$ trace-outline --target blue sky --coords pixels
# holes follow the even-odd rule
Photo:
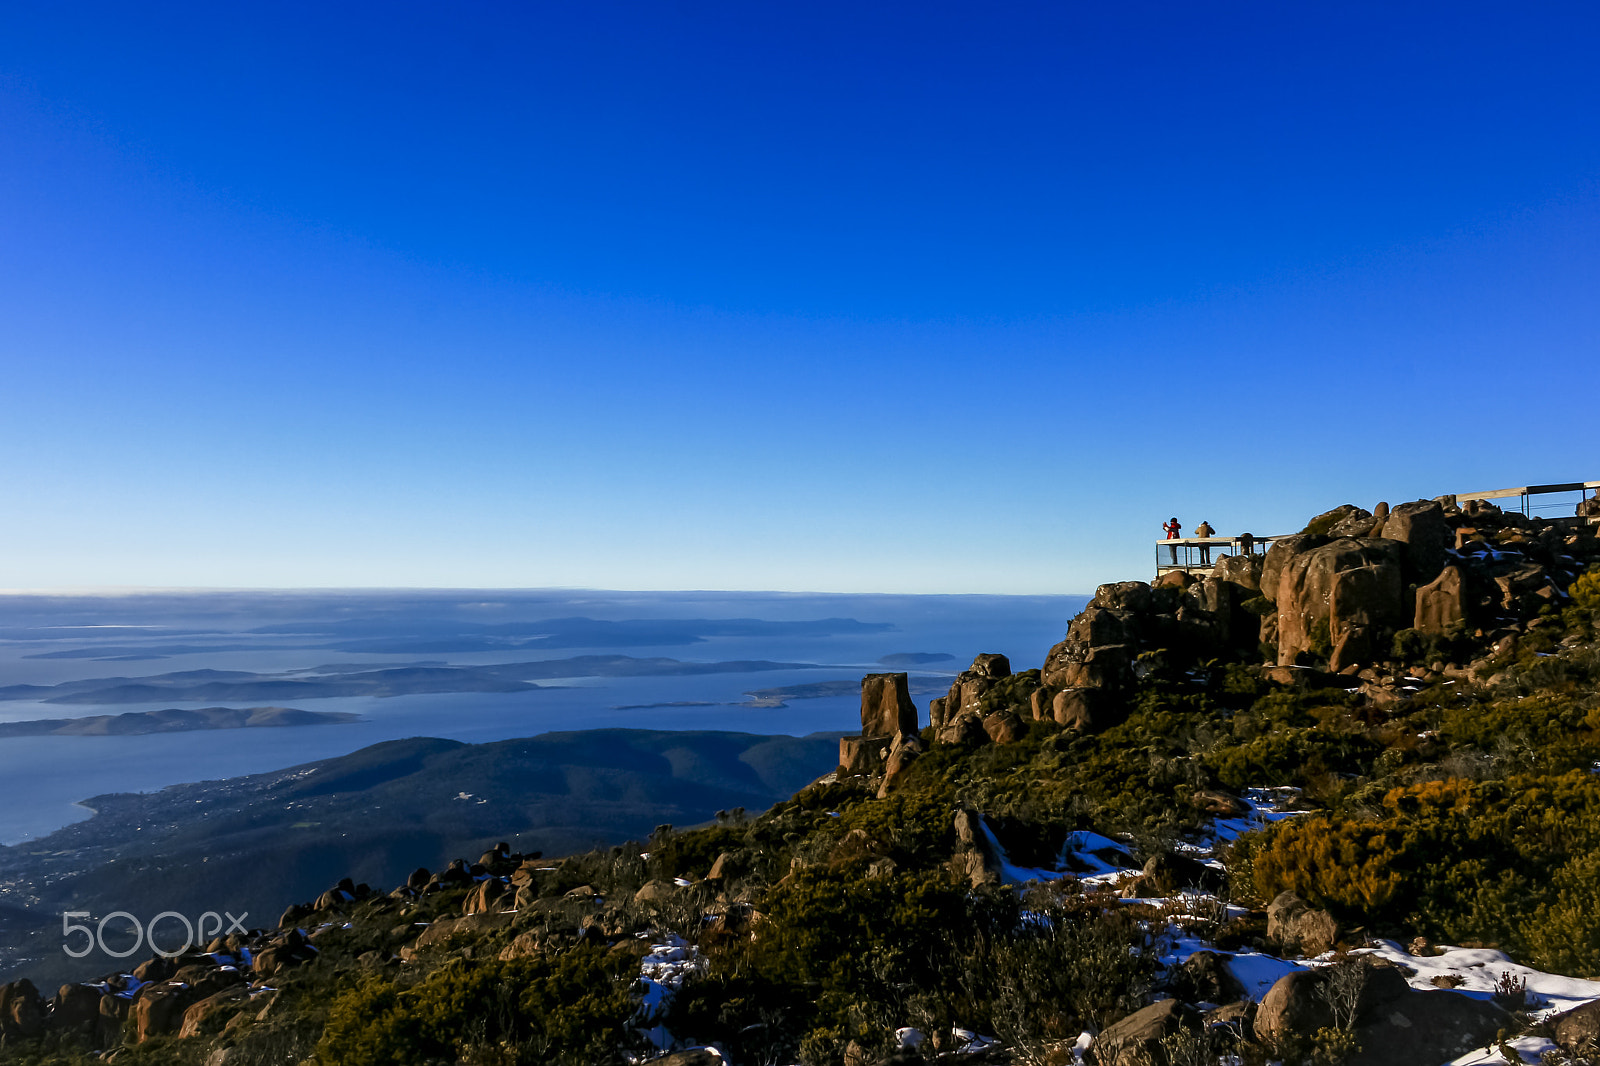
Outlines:
[[[718,4],[685,1],[629,5],[9,5],[0,10],[0,477],[0,586],[539,586],[1048,593],[1147,574],[1162,519],[1271,534],[1337,504],[1600,476],[1595,423],[1600,157],[1599,11],[1584,4]]]

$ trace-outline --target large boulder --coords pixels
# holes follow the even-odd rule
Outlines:
[[[1253,592],[1259,592],[1261,588],[1261,580],[1264,560],[1261,555],[1236,556],[1222,555],[1216,561],[1211,575],[1214,579],[1237,585]]]
[[[1099,586],[1088,607],[1143,612],[1150,607],[1152,599],[1152,590],[1149,584],[1138,581],[1126,581]]]
[[[908,674],[904,673],[885,673],[864,675],[861,684],[861,732],[863,737],[891,737],[901,732],[917,732],[919,728],[917,710],[909,694]]]
[[[1008,744],[1018,742],[1026,736],[1027,728],[1018,716],[1009,711],[1000,711],[982,718],[982,728],[991,741],[998,744]]]
[[[974,674],[994,680],[1002,680],[1010,676],[1012,672],[1007,656],[997,653],[981,653],[976,656],[970,669]]]
[[[1065,727],[1088,733],[1097,732],[1115,723],[1120,705],[1114,694],[1099,689],[1087,688],[1069,688],[1057,692],[1052,699],[1051,716],[1055,722]]]
[[[46,1016],[45,1003],[32,982],[25,977],[7,984],[0,985],[0,1036],[10,1039],[36,1036],[43,1028]]]
[[[1092,1046],[1098,1066],[1142,1066],[1165,1061],[1161,1042],[1186,1026],[1197,1025],[1199,1013],[1177,999],[1168,999],[1149,1005],[1109,1026],[1099,1034]]]
[[[1316,909],[1292,891],[1284,891],[1272,900],[1267,909],[1267,937],[1287,953],[1296,953],[1313,956],[1321,954],[1334,946],[1338,937],[1338,924],[1327,911]]]
[[[1550,1020],[1551,1033],[1556,1044],[1564,1051],[1573,1056],[1593,1056],[1600,1048],[1600,999],[1581,1005]]]
[[[1404,611],[1404,589],[1398,543],[1379,539],[1343,538],[1291,557],[1281,571],[1277,593],[1278,665],[1293,665],[1301,654],[1318,648],[1321,638],[1330,641],[1329,664],[1336,671],[1352,664],[1371,661],[1384,647],[1387,638],[1412,620]]]
[[[124,1024],[131,1011],[131,1000],[109,994],[100,999],[98,1024],[94,1043],[102,1047],[116,1043],[124,1029]]]
[[[232,1016],[240,1005],[248,1001],[249,995],[247,988],[236,986],[215,993],[188,1006],[183,1014],[178,1034],[180,1038],[185,1038],[218,1032]]]
[[[463,903],[463,915],[470,915],[498,910],[502,905],[502,899],[509,891],[506,885],[497,878],[489,877],[474,887],[466,896]]]
[[[930,723],[941,737],[962,717],[982,718],[985,712],[982,703],[983,697],[1012,674],[1007,656],[996,653],[984,653],[976,656],[970,668],[958,675],[946,696],[935,700],[930,705]],[[966,736],[971,734],[971,726],[963,724],[953,732]],[[914,727],[906,732],[917,732]]]
[[[989,738],[984,726],[982,717],[976,712],[965,712],[952,717],[936,734],[936,738],[941,744],[954,745],[973,745],[986,743]]]
[[[1446,521],[1443,509],[1438,502],[1429,500],[1403,504],[1393,509],[1383,524],[1381,535],[1384,539],[1399,541],[1405,544],[1404,562],[1405,578],[1408,583],[1422,585],[1436,579],[1445,564],[1453,533]]]
[[[153,1037],[176,1033],[181,1026],[185,1011],[197,998],[187,987],[174,984],[161,984],[140,989],[131,1009],[134,1043],[141,1043]]]
[[[1133,612],[1090,606],[1070,621],[1067,632],[1067,639],[1089,647],[1104,645],[1124,644],[1135,639],[1137,634],[1136,619]]]
[[[1303,532],[1323,535],[1334,538],[1366,534],[1355,532],[1369,530],[1373,519],[1372,513],[1352,504],[1345,504],[1316,516],[1309,521]]]
[[[1118,691],[1129,686],[1133,680],[1132,665],[1136,652],[1135,646],[1124,644],[1087,647],[1068,640],[1051,649],[1041,673],[1042,683],[1053,688],[1095,688]]]
[[[1283,571],[1294,557],[1327,542],[1327,537],[1303,533],[1277,539],[1270,545],[1263,558],[1260,585],[1262,596],[1275,603]]]
[[[1295,972],[1278,979],[1263,999],[1253,1024],[1257,1038],[1272,1047],[1293,1036],[1307,1036],[1338,1021],[1331,1005],[1342,998],[1336,970],[1343,969],[1343,976],[1359,975],[1358,983],[1345,987],[1345,994],[1353,994],[1354,1034],[1361,1049],[1349,1061],[1350,1066],[1415,1066],[1418,1062],[1444,1062],[1488,1041],[1509,1022],[1509,1016],[1494,1004],[1449,991],[1414,991],[1395,967],[1360,961],[1325,969]]]
[[[51,1028],[61,1031],[73,1032],[91,1040],[98,1034],[102,993],[98,989],[87,984],[63,984],[49,1005],[48,1017]]]
[[[1425,632],[1442,632],[1466,619],[1468,605],[1465,580],[1460,569],[1452,564],[1443,568],[1433,580],[1417,589],[1413,621],[1413,628]]]
[[[1225,1005],[1238,1002],[1245,997],[1245,989],[1227,966],[1227,961],[1231,956],[1221,955],[1213,951],[1200,951],[1191,956],[1175,969],[1168,980],[1169,988],[1178,999],[1188,1003]]]

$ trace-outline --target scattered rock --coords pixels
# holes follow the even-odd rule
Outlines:
[[[131,1012],[134,1043],[141,1043],[153,1037],[172,1034],[181,1026],[185,1011],[195,998],[189,989],[169,984],[162,984],[142,988],[134,1001]]]
[[[0,985],[0,1036],[7,1038],[28,1038],[36,1035],[43,1029],[46,1016],[44,1001],[31,981],[25,977],[7,984]]]
[[[1174,852],[1166,852],[1151,857],[1144,866],[1139,879],[1149,895],[1170,896],[1186,889],[1216,892],[1225,886],[1226,874],[1192,857]]]
[[[97,988],[77,983],[62,985],[48,1007],[48,1023],[52,1029],[73,1032],[92,1040],[97,1034],[99,1025],[101,993]]]
[[[1169,999],[1149,1005],[1111,1025],[1099,1034],[1092,1046],[1098,1066],[1143,1066],[1148,1063],[1165,1061],[1161,1045],[1163,1039],[1179,1031],[1182,1027],[1195,1025],[1199,1018],[1198,1013],[1179,1000]]]
[[[463,915],[470,915],[483,913],[499,909],[501,900],[509,891],[505,883],[494,877],[490,877],[475,886],[467,895],[463,902]]]
[[[1008,744],[1018,742],[1026,736],[1027,728],[1016,715],[1008,711],[1001,711],[987,716],[982,721],[982,728],[991,741],[998,744]]]
[[[1338,940],[1338,924],[1328,912],[1316,909],[1291,891],[1285,891],[1272,900],[1267,909],[1268,920],[1267,937],[1288,953],[1298,953],[1314,956],[1331,949]]]
[[[242,987],[233,987],[213,994],[192,1004],[184,1011],[178,1035],[181,1039],[219,1031],[234,1012],[234,1008],[248,1000],[248,992]]]
[[[1553,1039],[1562,1050],[1572,1055],[1591,1055],[1600,1050],[1600,999],[1582,1005],[1555,1017],[1549,1023]]]
[[[1229,1004],[1245,998],[1245,990],[1226,965],[1228,957],[1213,951],[1202,951],[1194,954],[1175,970],[1169,982],[1170,990],[1181,1001],[1192,1003]]]

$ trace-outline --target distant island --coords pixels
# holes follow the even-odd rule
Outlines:
[[[42,719],[0,724],[0,738],[36,736],[127,736],[192,731],[249,728],[269,728],[350,723],[361,719],[359,714],[344,712],[315,712],[283,707],[266,706],[249,708],[212,707],[192,710],[173,708],[161,710],[63,719]]]
[[[947,653],[936,653],[914,652],[912,653],[897,653],[884,656],[876,661],[881,665],[901,667],[915,667],[934,663],[951,662],[955,661],[955,656]]]
[[[684,676],[818,668],[818,664],[764,661],[690,662],[661,657],[639,658],[621,655],[584,655],[565,659],[462,666],[419,664],[397,666],[342,664],[278,674],[201,669],[145,676],[80,679],[47,686],[23,684],[0,687],[0,701],[27,700],[56,704],[116,704],[195,701],[290,701],[345,697],[386,697],[421,694],[485,693],[526,693],[549,687],[533,681],[586,677]]]

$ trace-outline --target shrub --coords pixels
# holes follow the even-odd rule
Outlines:
[[[318,1061],[329,1066],[386,1066],[393,1063],[453,1062],[492,1047],[506,1064],[556,1064],[576,1066],[622,1062],[636,1039],[629,1024],[637,1005],[630,990],[638,973],[635,957],[583,948],[560,955],[478,963],[457,959],[409,990],[383,979],[369,978],[340,995],[330,1009],[327,1025],[317,1049]]]
[[[1591,569],[1582,575],[1569,587],[1568,592],[1575,606],[1591,611],[1600,610],[1600,567]]]

